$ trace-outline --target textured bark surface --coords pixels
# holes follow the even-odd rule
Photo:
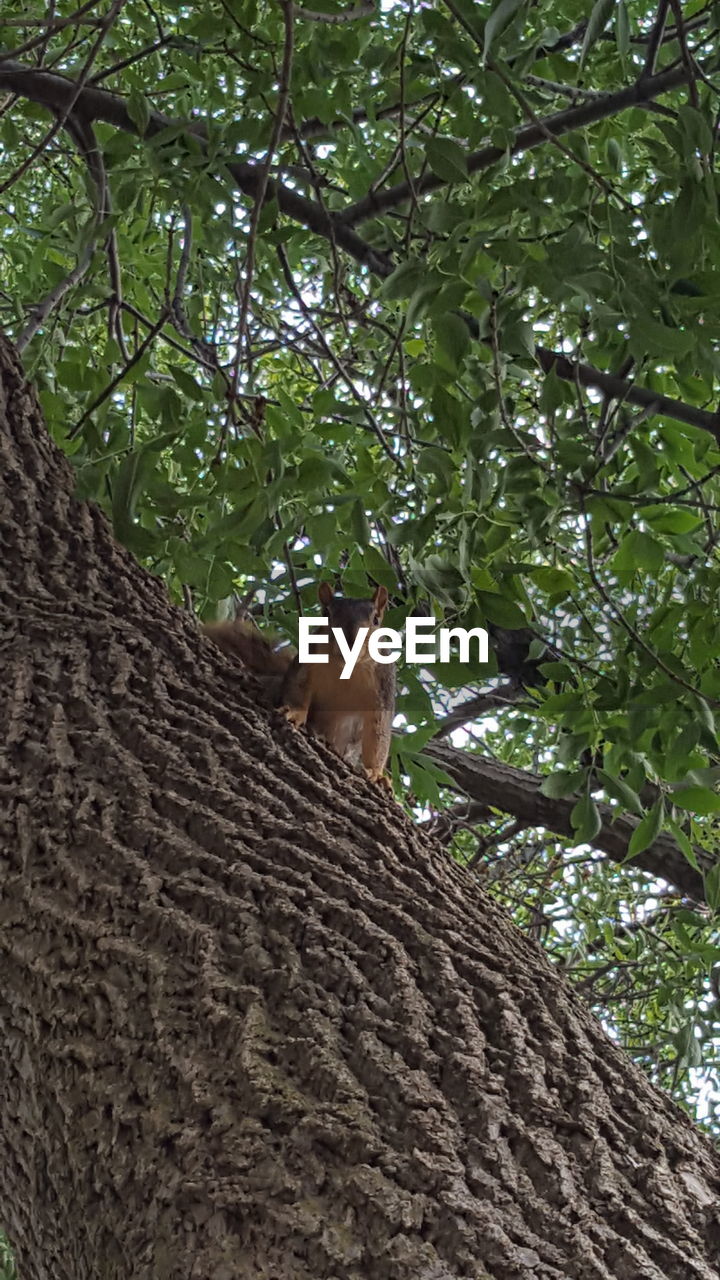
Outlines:
[[[19,1253],[21,1280],[483,1280],[718,1280],[720,1162],[707,1141],[620,1053],[544,959],[444,856],[421,839],[394,802],[255,704],[253,683],[167,604],[164,590],[114,543],[103,516],[71,499],[72,474],[48,439],[8,346],[0,344],[0,584],[2,680],[0,684],[0,1215]]]

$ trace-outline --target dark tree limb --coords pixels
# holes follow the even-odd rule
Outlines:
[[[540,791],[543,778],[483,755],[473,754],[436,742],[432,742],[423,749],[433,762],[443,768],[456,784],[470,799],[509,814],[529,826],[542,827],[559,836],[570,837],[574,834],[570,817],[578,797],[550,799]],[[700,902],[705,900],[703,876],[692,867],[669,834],[663,832],[650,847],[633,859],[633,864],[674,886],[681,895]],[[627,857],[629,840],[638,824],[638,819],[618,812],[608,804],[598,803],[603,826],[591,845],[619,863],[623,863]],[[704,873],[712,867],[712,860],[701,849],[695,849],[698,865]]]
[[[89,122],[99,120],[138,137],[141,131],[129,115],[124,99],[106,90],[85,84],[79,91],[76,82],[58,74],[27,67],[13,59],[0,54],[0,91],[6,89],[63,115],[71,110]],[[317,203],[271,178],[264,184],[261,164],[228,160],[227,168],[240,191],[256,200],[263,187],[266,200],[276,199],[280,210],[325,239],[335,238],[336,243],[358,262],[384,278],[394,267],[386,255],[375,250],[351,228],[344,226]],[[166,131],[179,132],[202,148],[206,148],[206,130],[203,122],[173,120],[156,111],[150,111],[144,137],[154,138]]]
[[[513,140],[508,149],[511,156],[519,155],[548,141],[548,134],[556,138],[611,117],[635,106],[642,105],[688,82],[689,74],[687,66],[681,65],[651,77],[641,79],[623,89],[589,100],[517,129]],[[403,182],[368,195],[344,209],[337,219],[345,225],[356,225],[373,216],[403,204],[412,194],[408,182]],[[468,175],[484,172],[507,154],[505,148],[488,144],[467,157]],[[430,172],[413,183],[415,195],[419,196],[449,186],[448,180]]]
[[[266,199],[276,199],[281,210],[325,238],[332,238],[356,260],[383,277],[392,270],[393,263],[354,233],[351,226],[377,213],[398,206],[413,195],[408,181],[372,194],[332,216],[317,203],[271,179],[267,182]],[[59,112],[71,108],[89,120],[102,120],[137,136],[139,131],[121,97],[88,84],[79,89],[75,81],[55,73],[29,68],[12,58],[0,56],[0,86]],[[621,90],[575,106],[517,130],[510,154],[518,154],[548,141],[548,135],[558,137],[651,100],[687,82],[689,69],[682,65],[637,82]],[[168,129],[179,129],[204,145],[207,134],[203,122],[179,122],[150,110],[145,136],[153,137]],[[228,169],[242,191],[256,199],[262,187],[262,167],[255,163],[229,161]],[[487,146],[468,156],[468,174],[484,171],[506,154],[503,148]],[[429,173],[412,184],[417,195],[447,186],[447,181]]]
[[[642,387],[617,375],[610,374],[583,363],[571,360],[564,355],[539,346],[535,348],[535,354],[544,372],[549,373],[553,368],[558,377],[582,386],[603,391],[609,398],[619,400],[648,409],[653,413],[663,414],[676,420],[707,431],[720,441],[720,413],[713,413]]]

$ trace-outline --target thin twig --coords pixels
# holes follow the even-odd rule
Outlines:
[[[495,846],[508,842],[527,829],[529,825],[521,820],[515,820],[508,825],[500,824],[496,831],[478,839],[476,850],[464,864],[467,870],[473,870],[481,858]]]
[[[69,431],[67,437],[70,440],[76,437],[86,422],[99,406],[105,402],[130,371],[142,358],[167,321],[167,312],[163,311],[159,319],[146,336],[131,358],[87,408],[78,421]]]
[[[385,435],[353,380],[340,361],[312,316],[296,284],[283,245],[277,245],[277,253],[285,279],[303,314],[314,330],[326,354],[331,361],[343,381],[351,391],[384,451],[403,475],[404,471],[402,462],[393,451],[387,441]]]
[[[94,256],[98,231],[108,211],[108,190],[104,167],[91,126],[69,115],[66,125],[88,165],[94,194],[94,206],[92,223],[86,244],[74,268],[48,292],[46,296],[33,309],[22,330],[17,337],[15,344],[19,352],[23,352],[54,309],[74,286],[85,276]]]
[[[238,385],[254,266],[254,258],[259,218],[264,204],[272,165],[284,122],[290,94],[294,36],[292,0],[281,0],[285,32],[282,64],[280,75],[277,107],[267,154],[259,176],[259,180],[252,210],[247,246],[245,280],[240,299],[237,358],[232,377],[231,392],[234,393]]]
[[[670,0],[660,0],[657,15],[648,39],[645,63],[641,77],[649,77],[654,74],[659,50],[662,43]]]
[[[712,697],[703,695],[701,691],[691,685],[670,668],[663,660],[644,640],[640,634],[614,602],[598,576],[595,565],[591,527],[581,499],[581,508],[585,524],[584,531],[588,572],[594,586],[617,620],[626,632],[634,641],[652,660],[655,665],[667,675],[669,679],[696,697],[704,699],[711,706],[720,707],[720,700]]]
[[[433,735],[434,739],[441,740],[470,721],[489,713],[494,713],[515,703],[525,694],[522,686],[509,682],[494,689],[484,690],[452,710],[438,723]]]
[[[341,322],[347,336],[350,341],[350,329],[345,311],[341,303],[341,286],[342,268],[334,232],[333,221],[325,202],[322,190],[322,181],[314,162],[309,145],[302,137],[296,125],[291,105],[288,112],[297,148],[308,169],[308,174],[318,203],[328,217],[329,235],[328,239],[330,246],[333,264],[333,284]]]
[[[546,474],[550,474],[550,468],[546,462],[534,454],[511,422],[506,407],[502,385],[502,376],[500,366],[500,355],[497,326],[496,298],[494,296],[489,315],[490,323],[493,377],[501,420],[506,429],[529,460]]]
[[[670,0],[676,22],[677,34],[682,60],[688,75],[688,92],[691,104],[695,109],[699,111],[699,100],[697,88],[695,81],[695,64],[688,48],[681,5],[678,0]]]
[[[160,49],[173,44],[173,37],[168,36],[150,44],[103,70],[91,78],[90,83],[96,85],[130,66],[135,65]]]
[[[362,4],[353,9],[337,13],[328,13],[318,12],[294,6],[294,16],[302,20],[334,25],[339,25],[374,16],[375,6],[372,0],[370,2]]]

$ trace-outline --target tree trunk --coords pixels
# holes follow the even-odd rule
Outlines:
[[[352,774],[332,754],[258,707],[253,681],[198,635],[191,619],[168,605],[165,590],[114,542],[103,515],[72,498],[72,472],[48,438],[8,343],[0,344],[0,606],[2,610],[0,881],[0,1215],[18,1255],[21,1280],[511,1280],[718,1280],[720,1161],[707,1140],[618,1050],[559,976],[467,876],[418,834],[391,798]]]

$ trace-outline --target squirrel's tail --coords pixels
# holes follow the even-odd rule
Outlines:
[[[284,675],[294,658],[294,650],[288,646],[278,649],[274,641],[260,632],[252,623],[242,620],[203,624],[201,631],[225,652],[236,658],[244,666],[259,677]]]

